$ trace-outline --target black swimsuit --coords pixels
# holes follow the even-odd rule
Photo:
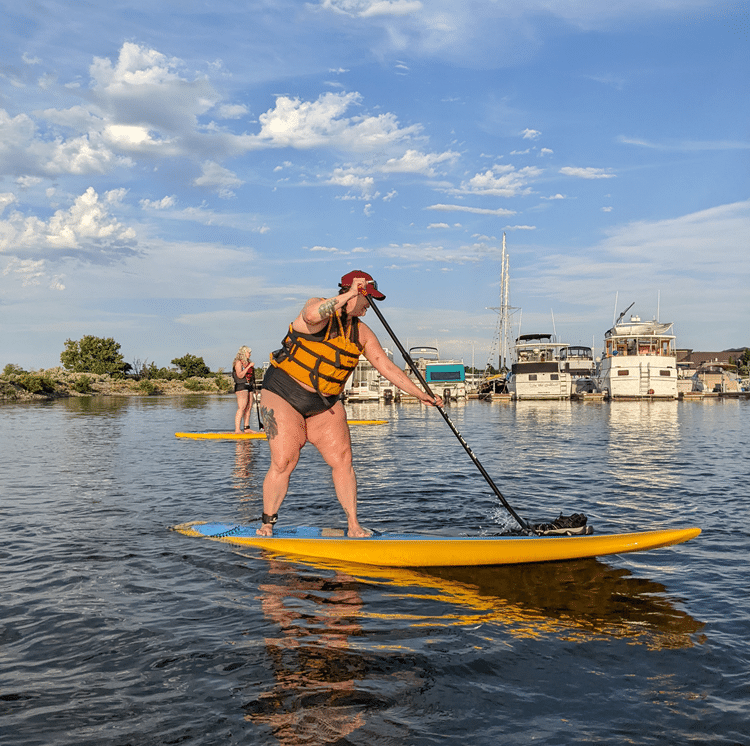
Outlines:
[[[236,373],[235,367],[233,364],[232,369],[232,374],[234,381],[234,392],[243,391],[248,391],[253,390],[254,386],[254,381],[249,380],[246,378],[240,378]]]
[[[327,411],[335,405],[338,400],[338,395],[324,397],[318,393],[306,390],[286,372],[274,366],[270,366],[267,371],[262,384],[263,388],[280,396],[305,418]]]

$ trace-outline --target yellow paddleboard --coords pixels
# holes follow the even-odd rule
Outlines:
[[[233,431],[225,432],[176,432],[175,436],[179,438],[221,440],[235,440],[266,439],[266,432],[248,431],[237,433]],[[350,426],[355,425],[359,426],[366,425],[379,425],[386,424],[389,420],[347,420]]]
[[[343,530],[306,527],[274,528],[274,537],[260,537],[256,535],[257,525],[194,522],[173,526],[174,530],[189,536],[206,538],[244,546],[256,546],[279,554],[393,567],[470,566],[530,563],[576,559],[649,550],[681,543],[698,536],[702,529],[692,528],[601,535],[540,537],[499,536],[495,537],[446,537],[415,534],[383,533],[376,532],[370,539],[349,539]]]

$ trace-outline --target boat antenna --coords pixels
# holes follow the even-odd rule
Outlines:
[[[555,326],[554,313],[552,309],[551,310],[552,324],[553,328],[554,340],[557,341],[556,328]]]
[[[619,295],[619,291],[616,291],[615,304],[614,303],[613,314],[613,326],[617,323],[615,320],[617,311],[618,299]]]
[[[617,325],[627,312],[634,305],[634,301],[622,312],[615,322],[615,325]]]

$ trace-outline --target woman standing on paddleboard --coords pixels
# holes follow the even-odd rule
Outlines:
[[[442,405],[441,399],[427,394],[387,357],[375,334],[360,320],[369,306],[367,294],[378,300],[386,299],[371,276],[356,269],[341,278],[339,295],[329,298],[310,298],[290,327],[280,349],[271,354],[271,364],[264,379],[261,395],[261,415],[270,448],[271,463],[263,484],[263,517],[259,535],[270,536],[280,507],[287,493],[290,476],[297,464],[302,447],[308,442],[315,446],[331,469],[336,495],[347,516],[348,536],[359,538],[371,535],[359,525],[357,517],[357,484],[352,462],[351,440],[345,409],[339,398],[346,381],[356,367],[361,354],[394,385],[428,405]]]
[[[241,425],[243,417],[245,421],[245,430],[249,429],[249,422],[252,409],[252,395],[255,390],[254,369],[254,364],[251,359],[251,349],[243,344],[239,350],[233,362],[232,374],[234,382],[234,390],[236,395],[238,408],[235,417],[235,433],[242,433]]]

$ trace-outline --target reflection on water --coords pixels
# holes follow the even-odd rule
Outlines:
[[[638,496],[647,500],[654,490],[669,490],[677,484],[680,476],[672,467],[681,450],[681,436],[678,418],[678,409],[674,402],[622,402],[620,406],[610,408],[608,417],[609,435],[607,446],[607,478],[622,488],[621,493],[634,499]]]
[[[269,581],[258,586],[261,608],[270,625],[264,640],[273,682],[257,690],[243,706],[246,719],[267,726],[280,744],[333,743],[368,725],[368,714],[409,699],[437,675],[426,655],[439,630],[466,629],[476,638],[475,648],[502,649],[509,639],[591,644],[617,638],[653,651],[687,649],[706,639],[698,634],[704,625],[676,607],[663,584],[633,577],[627,570],[616,569],[595,560],[532,566],[406,570],[367,567],[345,563],[284,561],[268,557]],[[382,634],[384,628],[401,630],[396,639]],[[252,562],[258,556],[232,550]]]
[[[703,624],[675,606],[663,584],[633,577],[628,570],[615,568],[593,559],[535,565],[406,569],[370,567],[348,563],[307,560],[303,564],[332,571],[335,577],[320,582],[329,593],[342,581],[390,586],[394,608],[403,608],[405,601],[431,601],[435,614],[373,613],[358,603],[346,607],[349,617],[391,619],[412,627],[439,626],[486,625],[485,634],[536,637],[551,635],[580,641],[601,636],[627,638],[653,649],[690,647],[696,642],[692,636],[703,628]],[[278,568],[285,567],[292,587],[298,582],[297,573],[305,574],[297,559],[286,561],[270,559]],[[326,599],[327,604],[337,604],[335,595]]]
[[[251,441],[234,441],[235,451],[234,468],[232,472],[232,489],[236,490],[240,506],[240,515],[247,516],[244,521],[253,522],[259,518],[256,508],[258,501],[259,487],[257,470],[254,465],[257,455],[259,445]]]
[[[262,612],[278,634],[265,636],[264,641],[274,679],[274,686],[243,706],[246,719],[271,726],[274,737],[282,744],[327,743],[346,737],[365,723],[364,711],[373,704],[372,698],[363,692],[358,683],[367,678],[368,663],[358,650],[350,650],[350,638],[362,633],[359,621],[364,603],[347,578],[337,574],[328,582],[291,573],[286,563],[269,561],[269,575],[277,581],[259,585]]]
[[[679,547],[594,560],[492,568],[385,569],[346,564],[279,560],[264,552],[180,536],[166,527],[191,520],[253,521],[261,514],[261,486],[270,458],[266,441],[190,441],[174,438],[174,432],[228,429],[237,401],[230,397],[78,398],[48,403],[0,405],[0,497],[6,534],[0,550],[5,579],[0,600],[0,642],[3,646],[0,728],[14,735],[14,746],[61,746],[282,743],[432,744],[436,742],[490,744],[673,743],[746,741],[750,652],[747,640],[746,556],[750,550],[746,506],[750,402],[656,403],[467,403],[449,408],[449,415],[513,506],[530,520],[547,520],[562,512],[586,512],[597,532],[700,525],[702,536]],[[351,405],[351,418],[389,420],[382,426],[352,427],[361,520],[379,530],[450,533],[494,531],[505,512],[438,413],[416,405]],[[326,467],[314,449],[305,448],[280,518],[284,524],[346,525]]]

